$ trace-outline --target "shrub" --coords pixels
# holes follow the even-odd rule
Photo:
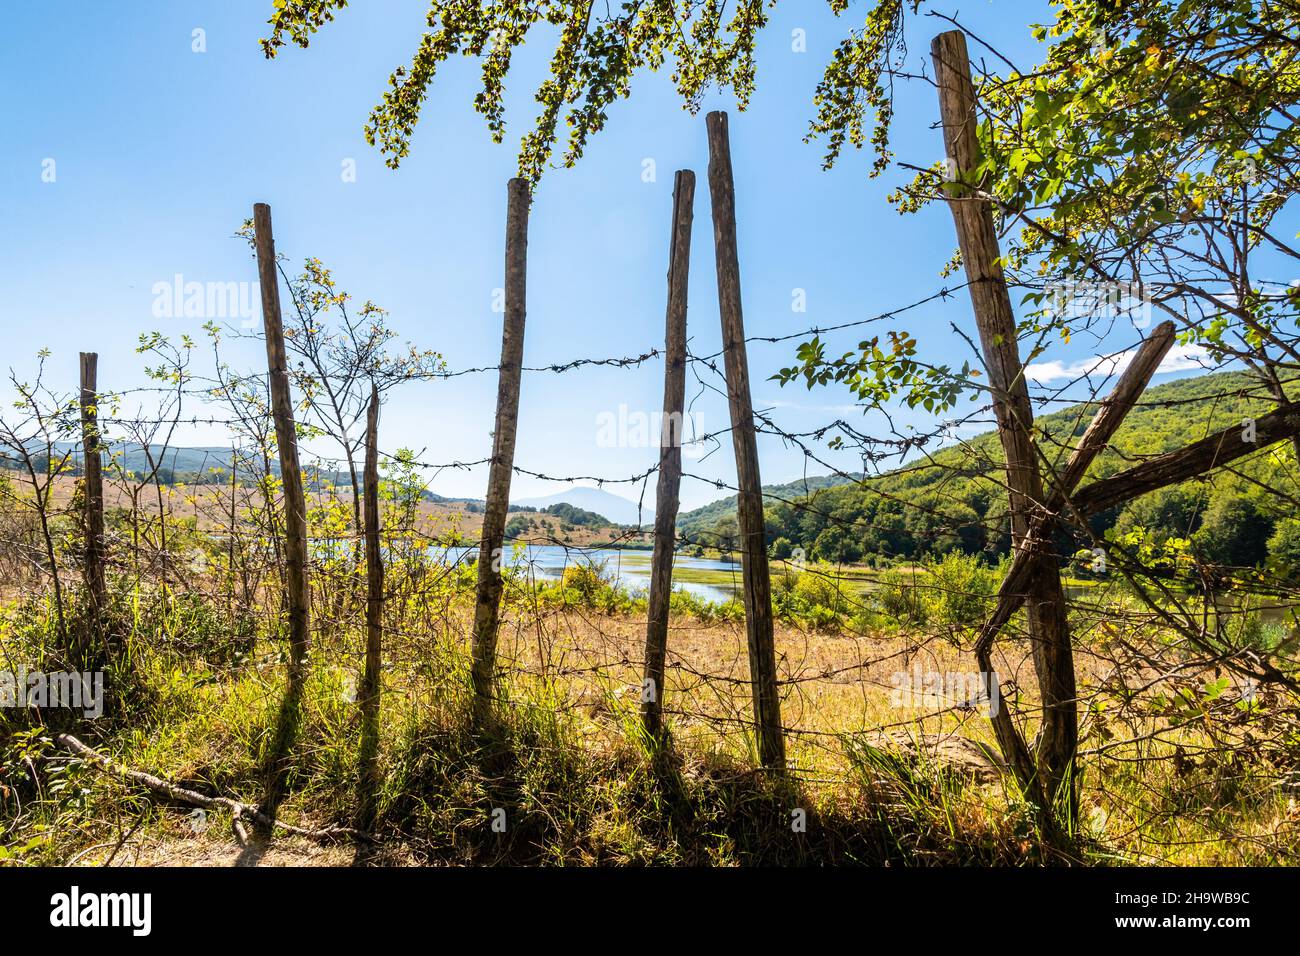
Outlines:
[[[978,557],[952,552],[936,563],[926,563],[933,578],[933,599],[931,605],[932,619],[948,624],[977,625],[987,617],[991,609],[991,601],[996,593],[1003,574],[1001,567],[988,567]]]
[[[603,568],[590,564],[583,563],[571,565],[565,568],[562,578],[562,587],[567,590],[573,592],[585,602],[592,602],[602,590],[608,586],[603,575]]]
[[[916,624],[932,623],[971,626],[979,624],[989,613],[1003,573],[1003,567],[989,567],[978,557],[951,551],[939,561],[929,560],[918,567],[884,572],[874,598],[884,614],[895,621]]]
[[[921,586],[922,568],[889,569],[880,575],[879,584],[873,596],[881,611],[888,619],[895,623],[925,624],[928,619],[926,602],[922,599]]]

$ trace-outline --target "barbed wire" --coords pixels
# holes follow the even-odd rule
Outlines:
[[[800,743],[791,770],[798,780],[841,783],[856,771],[847,756],[853,743],[905,730],[988,739],[978,700],[924,700],[918,706],[882,703],[915,665],[941,672],[961,669],[993,595],[986,583],[945,579],[911,557],[899,565],[847,570],[852,562],[773,559],[779,679],[785,733]],[[147,448],[152,475],[117,462],[105,477],[124,492],[107,545],[116,600],[138,600],[143,591],[205,595],[228,615],[235,643],[243,614],[262,641],[227,666],[263,681],[268,703],[278,689],[270,675],[284,663],[276,638],[283,612],[276,598],[284,568],[272,448],[233,442],[230,451],[206,450],[178,473],[212,467],[214,480],[178,485],[158,473],[182,448]],[[564,684],[561,710],[569,715],[631,713],[642,677],[644,574],[624,566],[632,548],[655,545],[655,531],[638,523],[597,532],[534,527],[503,562],[506,616],[498,672],[512,679]],[[960,430],[993,425],[989,388],[976,378],[917,363],[971,396],[971,408],[927,427],[900,426],[882,404],[862,403],[886,423],[876,436],[843,418],[809,429],[785,428],[772,408],[753,411],[754,432],[798,450],[804,462],[804,491],[762,490],[762,500],[854,536],[871,530],[873,518],[835,509],[843,485],[931,522],[913,533],[920,555],[955,532],[977,529],[985,541],[1004,535],[1005,515],[990,510],[960,522],[947,509],[961,501],[957,480],[978,480],[993,500],[1009,492],[989,439],[967,440]],[[1169,622],[1149,608],[1132,604],[1118,580],[1090,580],[1086,592],[1069,596],[1074,644],[1087,685],[1075,702],[1085,714],[1084,739],[1097,722],[1094,705],[1137,700],[1161,687],[1195,688],[1227,657],[1250,649],[1237,638],[1264,609],[1258,602],[1221,607],[1186,600],[1177,610],[1188,625],[1211,630],[1223,651],[1213,655],[1180,639],[1176,663],[1149,636]],[[469,628],[466,603],[485,542],[459,525],[474,520],[449,501],[450,518],[409,509],[392,499],[382,533],[390,580],[386,583],[384,634],[396,657],[407,662],[437,659],[436,642],[462,643]],[[678,592],[683,608],[673,616],[665,712],[683,733],[699,727],[740,750],[753,745],[738,563],[719,561],[729,576],[692,604],[692,591]],[[338,458],[315,456],[307,464],[311,537],[312,628],[325,667],[356,660],[365,604],[358,560],[363,535],[346,517],[351,491]],[[229,415],[182,415],[185,402],[229,401],[233,391],[191,379],[175,385],[122,390],[99,400],[120,410],[98,418],[101,442],[121,455],[141,429],[207,425],[247,434],[251,422],[270,434],[264,410],[251,406]],[[0,486],[0,564],[35,594],[80,560],[65,547],[51,564],[27,515],[41,514],[75,531],[75,488],[49,489],[38,476],[36,497]],[[1019,622],[997,651],[1002,691],[1016,697],[1016,719],[1028,733],[1044,713],[1033,693],[1033,651]],[[0,441],[17,458],[41,446],[75,478],[80,447],[55,446],[79,437],[73,402],[60,404],[61,427],[43,419],[34,431],[6,425]],[[1058,387],[1033,389],[1034,407],[1077,406],[1080,421],[1098,405],[1098,394],[1129,348],[1114,351]],[[512,474],[541,481],[641,487],[638,519],[658,462],[627,474],[558,473],[515,461]],[[1139,730],[1081,749],[1089,758],[1113,764],[1128,760],[1137,741],[1169,743],[1178,725]],[[435,459],[421,455],[381,454],[385,464],[421,470],[421,496],[444,470],[483,467],[492,457]],[[946,288],[913,303],[861,320],[745,340],[773,344],[887,320],[953,294]],[[1137,407],[1179,408],[1233,399],[1274,400],[1263,384],[1252,384],[1181,399],[1139,401]],[[595,367],[636,368],[663,355],[654,348],[635,356],[578,359],[524,370],[557,375]],[[687,356],[697,395],[728,395],[717,353]],[[1258,572],[1251,593],[1273,595],[1270,609],[1294,616],[1300,593],[1295,582]],[[912,621],[906,606],[922,600],[974,607],[968,621]],[[1240,720],[1222,707],[1215,711],[1238,740],[1277,715],[1249,712]],[[696,527],[674,535],[675,549],[712,543],[730,549],[724,533]],[[1069,454],[1075,430],[1035,432],[1044,456]],[[127,398],[150,396],[173,404],[162,414],[121,414]],[[187,647],[184,632],[154,635],[168,652],[220,656],[217,650]],[[832,614],[820,622],[799,610],[800,593],[822,593]],[[682,479],[735,495],[740,488],[719,476],[684,469]],[[862,466],[850,470],[826,452],[832,436],[849,444]],[[733,424],[689,437],[690,444],[720,450]],[[1153,574],[1153,568],[1116,548],[1113,568]],[[544,706],[508,689],[498,703],[515,709]],[[925,501],[905,493],[906,486],[939,474]],[[485,365],[426,376],[448,379],[500,370]],[[1259,451],[1224,470],[1246,481]],[[1293,779],[1280,770],[1254,778],[1282,784]],[[1150,456],[1111,449],[1126,464]],[[1213,751],[1211,744],[1179,743],[1190,753]],[[419,680],[453,681],[453,668]],[[324,534],[336,506],[345,518]],[[817,489],[809,484],[830,478],[843,484]],[[1069,396],[1079,386],[1090,394],[1083,403]]]

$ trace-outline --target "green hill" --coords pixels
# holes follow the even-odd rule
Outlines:
[[[736,495],[731,495],[678,516],[677,526],[679,533],[692,538],[696,535],[713,531],[718,521],[730,516],[734,518],[736,507]],[[855,478],[839,475],[824,475],[803,478],[782,484],[764,485],[763,492],[770,500],[802,498],[828,488],[855,482]]]
[[[808,558],[840,562],[914,560],[958,550],[998,558],[1010,545],[1002,474],[1002,451],[995,433],[989,432],[880,476],[860,481],[825,479],[821,488],[804,493],[801,482],[768,488],[766,515],[769,543],[777,557],[801,547]],[[1208,559],[1224,564],[1255,565],[1271,554],[1294,553],[1300,540],[1300,522],[1272,488],[1297,496],[1297,472],[1291,447],[1284,442],[1278,455],[1256,455],[1236,469],[1240,474],[1219,471],[1211,480],[1165,489],[1092,519],[1097,533],[1143,526],[1160,535],[1192,538]],[[1209,433],[1271,411],[1275,407],[1254,379],[1242,373],[1220,373],[1186,378],[1149,389],[1091,470],[1085,483],[1117,472],[1148,456],[1174,450]],[[734,496],[684,515],[678,525],[686,539],[709,546],[735,548]],[[1062,464],[1093,415],[1096,405],[1076,405],[1038,418],[1041,449]]]

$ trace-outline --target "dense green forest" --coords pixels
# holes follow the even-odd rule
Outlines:
[[[875,564],[941,555],[955,550],[995,558],[1007,553],[1010,542],[1005,493],[1000,483],[1001,447],[993,432],[921,457],[889,473],[860,482],[828,477],[807,480],[819,488],[803,494],[804,481],[766,487],[768,540],[775,557],[787,558],[799,547],[808,559]],[[1217,564],[1243,567],[1271,563],[1280,573],[1300,572],[1300,519],[1283,505],[1288,490],[1297,498],[1293,447],[1285,443],[1209,480],[1168,488],[1094,517],[1091,528],[1099,535],[1136,534],[1157,548],[1172,538],[1186,539],[1199,558]],[[1089,473],[1089,480],[1106,477],[1144,458],[1178,448],[1209,433],[1273,410],[1273,403],[1246,374],[1226,372],[1185,378],[1150,389]],[[728,549],[735,548],[734,496],[681,516],[680,533],[692,543]],[[1039,417],[1043,453],[1062,462],[1096,410],[1093,405],[1076,405]]]
[[[717,533],[719,522],[731,516],[733,525],[737,499],[732,495],[678,516],[678,528],[682,534],[701,543],[708,541],[705,533]],[[826,489],[850,483],[856,479],[846,475],[821,475],[804,477],[791,482],[763,486],[764,493],[773,499],[788,500],[813,496]]]

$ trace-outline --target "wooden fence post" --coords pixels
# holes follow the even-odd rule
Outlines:
[[[238,497],[238,456],[236,448],[232,442],[231,459],[230,494],[230,509],[227,517],[229,521],[228,550],[228,614],[231,621],[235,620],[235,581],[238,549],[237,545]]]
[[[717,280],[733,442],[737,466],[737,513],[742,555],[742,578],[754,713],[760,761],[765,768],[782,772],[785,767],[785,744],[780,715],[780,699],[775,657],[769,570],[765,534],[763,502],[747,364],[740,285],[734,188],[726,112],[710,112],[706,119],[710,154],[709,181],[714,228]]]
[[[378,759],[380,731],[383,588],[384,577],[380,538],[378,443],[377,437],[380,408],[380,398],[377,386],[373,385],[368,409],[363,483],[365,553],[367,578],[366,630],[367,634],[364,674],[358,693],[362,720],[360,756],[358,828],[369,831],[374,821],[379,780]]]
[[[102,445],[98,421],[97,352],[81,352],[80,357],[80,410],[84,463],[83,469],[85,546],[84,557],[84,578],[90,604],[90,633],[97,636],[102,635],[107,602],[105,567],[105,533],[101,451]],[[97,653],[105,649],[80,647],[83,658],[87,651]],[[82,660],[77,666],[89,666],[90,661]]]
[[[686,364],[687,302],[695,177],[691,170],[679,170],[675,175],[673,223],[670,243],[666,319],[665,378],[651,579],[648,603],[641,714],[645,733],[653,740],[661,739],[663,728],[662,712],[676,526],[682,468]]]
[[[306,510],[289,379],[278,288],[278,277],[270,209],[264,202],[254,205],[255,237],[269,374],[269,388],[285,504],[285,527],[286,581],[290,629],[291,669],[303,667],[309,648],[310,599],[307,575],[307,541]]]
[[[975,97],[964,33],[956,29],[937,35],[931,43],[948,166],[954,182],[947,186],[949,207],[954,218],[1006,462],[1014,552],[1028,535],[1032,516],[1044,503],[1039,463],[1031,435],[1033,414],[1019,351],[1016,322],[1000,261],[1000,250],[990,202],[975,192],[982,184],[971,181],[980,162]],[[1036,552],[1028,582],[1027,612],[1034,662],[1043,703],[1043,720],[1036,760],[1047,800],[1062,800],[1067,817],[1073,819],[1077,813],[1074,761],[1077,744],[1077,694],[1065,603],[1056,556],[1044,549]]]
[[[255,239],[268,366],[269,389],[285,505],[285,582],[289,623],[290,657],[287,686],[269,762],[270,775],[263,813],[273,818],[282,794],[288,753],[296,737],[310,641],[310,597],[308,575],[306,508],[300,465],[278,289],[278,274],[270,209],[266,203],[254,204]]]
[[[479,549],[471,670],[476,721],[488,715],[493,697],[500,602],[503,587],[501,565],[513,466],[519,405],[526,309],[527,228],[531,190],[527,179],[516,178],[509,180],[508,193],[505,262],[505,307],[493,447]]]

